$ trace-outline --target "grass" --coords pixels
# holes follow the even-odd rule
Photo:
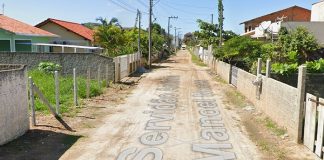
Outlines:
[[[269,118],[268,117],[264,119],[263,122],[265,124],[266,128],[270,130],[272,132],[277,136],[281,136],[285,135],[287,131],[286,130],[286,129],[281,128],[274,122]]]
[[[199,57],[192,53],[190,54],[192,55],[191,58],[192,62],[197,65],[199,66],[206,67],[207,65],[202,62]]]
[[[37,86],[52,105],[56,104],[55,95],[55,85],[54,76],[51,74],[47,74],[38,70],[33,70],[28,73],[28,74],[33,80],[36,85]],[[67,113],[71,111],[72,113],[72,106],[74,106],[73,99],[73,80],[72,76],[60,76],[59,78],[60,92],[60,113]],[[90,87],[90,97],[98,96],[99,95],[103,93],[104,84],[99,86],[96,80],[91,80]],[[78,90],[78,98],[86,98],[86,78],[80,77],[77,78]],[[42,103],[38,97],[37,95],[35,99],[36,110],[47,114],[49,113],[49,109]],[[105,84],[107,83],[102,83]]]
[[[229,103],[237,107],[244,108],[242,107],[246,107],[247,104],[246,99],[243,95],[236,90],[235,90],[231,88],[231,89],[226,90],[225,93],[226,96]]]

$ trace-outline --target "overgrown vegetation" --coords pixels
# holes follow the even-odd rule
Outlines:
[[[199,57],[198,57],[194,54],[191,53],[191,59],[193,63],[199,66],[206,67],[204,66],[208,66],[206,64],[201,61]]]
[[[38,66],[38,70],[39,70],[45,73],[52,74],[56,71],[60,71],[62,67],[63,66],[61,66],[58,64],[56,64],[52,62],[41,62]]]
[[[122,28],[117,18],[112,18],[108,23],[107,19],[100,18],[96,19],[101,22],[101,25],[97,27],[94,27],[95,33],[94,37],[95,39],[96,45],[100,46],[106,49],[106,55],[108,56],[115,57],[121,55],[127,54],[131,54],[138,51],[138,28],[134,27],[135,28]],[[154,23],[152,26],[152,37],[153,41],[152,46],[153,52],[152,50],[153,55],[162,51],[169,52],[166,46],[168,38],[164,29],[158,24]],[[146,58],[148,55],[148,32],[145,30],[141,30],[141,51]]]
[[[254,73],[256,69],[256,63],[258,58],[262,58],[264,62],[269,58],[272,62],[272,71],[277,74],[288,75],[293,73],[297,73],[298,66],[306,64],[309,73],[324,73],[324,61],[320,58],[324,55],[319,55],[315,54],[320,47],[315,38],[307,29],[299,26],[296,30],[289,31],[283,27],[280,31],[278,41],[271,43],[257,40],[246,37],[233,37],[226,41],[222,47],[214,49],[214,55],[216,58],[235,65],[239,64],[241,68],[248,70],[252,73]]]
[[[29,72],[28,74],[33,80],[36,85],[41,91],[51,104],[54,105],[56,101],[55,98],[55,84],[54,77],[52,73],[45,72],[41,70],[36,69]],[[60,89],[60,101],[61,113],[66,113],[70,111],[74,105],[73,102],[73,80],[72,76],[61,76],[59,77]],[[99,95],[103,93],[103,91],[104,85],[99,85],[96,80],[91,80],[90,86],[90,97],[98,96]],[[78,97],[81,98],[86,98],[86,78],[80,77],[77,78],[78,88]],[[35,103],[37,112],[38,111],[40,111],[45,113],[49,113],[49,111],[47,107],[42,103],[38,97],[39,96],[35,96],[36,100]]]

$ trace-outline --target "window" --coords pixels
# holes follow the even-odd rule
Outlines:
[[[11,51],[10,44],[10,40],[0,40],[0,52],[10,52]]]
[[[32,50],[31,40],[15,40],[16,53],[17,52],[31,52]]]

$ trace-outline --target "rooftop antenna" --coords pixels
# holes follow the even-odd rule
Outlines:
[[[5,12],[5,4],[3,2],[2,7],[2,13],[4,16]]]

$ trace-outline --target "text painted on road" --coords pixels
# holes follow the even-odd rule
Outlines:
[[[195,84],[197,91],[192,94],[193,100],[199,109],[199,113],[201,117],[200,119],[201,133],[201,138],[209,142],[210,143],[196,143],[192,144],[192,150],[199,153],[208,154],[208,157],[200,158],[195,159],[197,160],[225,160],[236,159],[235,153],[234,153],[229,150],[233,148],[231,143],[229,143],[229,136],[225,127],[219,108],[215,99],[214,100],[214,95],[212,90],[208,82],[204,80],[195,80]]]
[[[180,76],[169,76],[165,78],[167,79],[162,80],[161,86],[155,91],[158,93],[158,98],[151,100],[149,105],[151,109],[149,112],[150,114],[150,120],[146,123],[145,128],[146,133],[139,137],[140,142],[148,148],[139,149],[134,147],[125,150],[120,153],[117,160],[124,160],[128,159],[135,160],[144,160],[145,158],[152,157],[153,160],[163,160],[163,152],[160,148],[156,147],[165,143],[168,141],[169,137],[168,131],[170,131],[171,127],[170,123],[174,118],[175,109],[177,108],[178,97],[178,93],[180,82]]]

